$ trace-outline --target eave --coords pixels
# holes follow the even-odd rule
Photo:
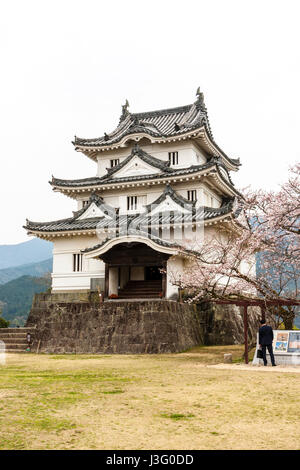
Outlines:
[[[137,188],[141,187],[148,188],[157,185],[162,185],[185,182],[198,181],[208,177],[212,177],[221,191],[223,191],[228,195],[232,196],[237,195],[242,196],[232,185],[229,181],[228,184],[218,171],[217,165],[214,165],[208,169],[185,175],[175,175],[166,177],[166,176],[161,177],[158,175],[142,180],[117,182],[104,183],[92,185],[81,186],[77,188],[65,186],[52,185],[53,191],[62,193],[76,200],[79,194],[89,193],[93,191],[101,192],[111,190],[117,190]]]
[[[24,227],[27,231],[27,235],[34,236],[43,239],[50,240],[56,238],[70,238],[76,236],[97,236],[97,227],[92,229],[65,230],[55,231],[45,231],[30,229],[24,225]],[[227,213],[205,221],[194,221],[183,224],[176,223],[168,224],[163,225],[167,227],[171,226],[176,228],[183,225],[188,227],[192,226],[202,226],[206,227],[211,226],[218,224],[222,222],[229,223],[235,223],[235,219],[233,211]],[[115,233],[115,229],[107,229],[107,233]],[[154,223],[152,227],[157,227]]]
[[[165,241],[160,239],[155,239],[147,237],[140,235],[134,235],[129,235],[111,238],[108,238],[101,243],[91,248],[82,251],[87,258],[94,258],[100,256],[106,252],[110,249],[119,244],[125,243],[136,242],[143,243],[149,246],[153,249],[157,251],[165,253],[170,255],[174,255],[178,254],[178,250],[179,246]]]
[[[226,155],[222,149],[213,141],[204,126],[203,132],[200,133],[196,140],[202,148],[203,147],[209,154],[216,155],[222,158],[226,167],[230,171],[238,171],[240,165],[239,159],[232,159]]]
[[[84,230],[61,231],[48,231],[50,232],[28,229],[25,225],[24,227],[27,231],[27,235],[31,236],[35,236],[39,238],[49,240],[60,237],[68,238],[76,236],[95,236],[97,232],[96,229]]]

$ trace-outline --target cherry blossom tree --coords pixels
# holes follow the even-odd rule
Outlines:
[[[300,180],[300,165],[296,164],[290,171],[288,181],[279,187],[279,191],[252,190],[248,188],[243,193],[244,198],[239,199],[234,210],[235,216],[232,223],[223,224],[218,231],[208,235],[202,244],[188,253],[190,260],[189,267],[180,278],[173,276],[173,282],[187,291],[193,301],[203,300],[260,297],[267,299],[275,299],[292,300],[299,299],[300,277]],[[291,329],[295,315],[295,307],[280,307],[276,312],[276,318],[282,318],[287,329]],[[186,256],[186,246],[183,252]]]

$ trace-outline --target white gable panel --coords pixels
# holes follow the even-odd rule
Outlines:
[[[107,217],[107,214],[106,214],[93,202],[87,209],[77,220],[82,220],[95,217]]]
[[[125,166],[111,176],[114,178],[117,178],[134,176],[143,175],[156,174],[161,173],[161,170],[150,165],[145,162],[137,156],[136,156],[128,162]]]
[[[149,215],[154,215],[160,212],[167,212],[172,211],[181,212],[185,214],[190,213],[191,209],[187,206],[186,208],[178,204],[168,195],[167,195],[165,199],[159,204],[158,205],[152,204],[154,205],[150,208],[152,209]]]

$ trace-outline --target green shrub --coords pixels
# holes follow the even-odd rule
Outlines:
[[[8,328],[10,323],[10,322],[6,320],[2,317],[0,317],[0,328]]]

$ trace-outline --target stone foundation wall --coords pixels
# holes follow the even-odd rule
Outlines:
[[[80,301],[69,301],[68,296],[56,294],[36,294],[26,326],[36,326],[35,342],[32,350],[36,350],[39,343],[39,351],[47,353],[125,353],[129,354],[142,353],[170,353],[182,351],[203,343],[204,337],[196,306],[163,300],[153,301],[109,301],[101,304],[92,302],[83,297]]]
[[[221,345],[240,344],[244,343],[243,307],[238,307],[234,305],[223,305],[211,303],[197,304],[197,309],[200,321],[202,325],[205,345]],[[259,321],[261,317],[261,311],[259,307],[248,307],[248,340],[249,344],[255,344],[257,332],[260,326]]]
[[[242,344],[244,340],[243,313],[242,308],[231,305],[218,305],[211,303],[192,305],[165,300],[149,301],[110,301],[99,304],[97,294],[72,292],[74,293],[36,294],[26,326],[30,327],[36,326],[35,341],[32,350],[36,350],[39,344],[39,351],[51,353],[162,353],[179,352],[197,345],[211,345]],[[249,343],[255,343],[261,314],[258,307],[248,307],[248,314],[249,329],[248,333]]]

